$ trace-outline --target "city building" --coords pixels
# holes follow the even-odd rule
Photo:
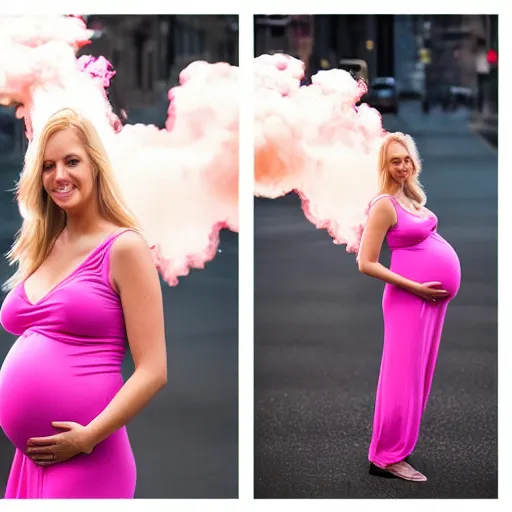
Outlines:
[[[369,81],[378,76],[392,76],[396,79],[399,92],[403,97],[428,97],[438,102],[451,86],[469,90],[472,96],[485,89],[485,109],[489,112],[497,112],[498,50],[498,15],[257,15],[254,20],[255,54],[283,52],[303,60],[306,67],[306,81],[319,70],[339,67],[341,59],[361,59],[367,63]]]
[[[255,57],[263,54],[284,53],[295,56],[295,51],[293,47],[292,15],[255,15],[253,23],[254,31],[254,47]]]
[[[309,77],[322,69],[338,67],[340,59],[362,59],[368,63],[370,77],[379,74],[388,74],[393,66],[394,55],[390,45],[393,38],[393,16],[381,15],[275,15],[269,16],[257,15],[254,20],[255,54],[283,52],[301,59],[306,64],[306,75]]]
[[[81,50],[79,54],[101,55],[111,61],[121,80],[114,79],[110,93],[112,102],[117,109],[143,106],[157,102],[165,95],[170,87],[178,83],[179,74],[187,65],[196,60],[205,60],[211,62],[223,61],[238,66],[238,16],[222,15],[95,15],[86,17],[88,27],[97,31],[92,43]]]

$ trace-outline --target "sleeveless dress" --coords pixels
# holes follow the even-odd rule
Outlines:
[[[0,371],[0,426],[16,449],[4,498],[134,498],[136,478],[136,466],[126,429],[122,428],[97,445],[90,455],[80,454],[66,461],[44,467],[38,466],[24,454],[28,438],[49,436],[61,432],[50,425],[55,421],[71,421],[86,425],[102,412],[123,385],[121,366],[125,353],[126,335],[120,299],[108,282],[110,248],[116,238],[128,230],[124,229],[111,235],[92,251],[83,263],[35,304],[29,301],[22,282],[6,296],[0,312],[0,321],[7,331],[19,337],[8,354]]]
[[[447,298],[437,299],[436,302],[425,300],[395,285],[386,284],[382,302],[384,321],[384,343],[375,406],[372,437],[369,452],[369,460],[380,467],[402,461],[413,452],[418,439],[422,415],[426,406],[434,373],[443,326],[448,306],[459,290],[461,275],[459,258],[451,245],[437,233],[438,218],[431,212],[423,218],[405,209],[393,196],[377,196],[372,205],[384,197],[390,198],[396,210],[398,223],[387,232],[386,238],[391,254],[391,270],[399,275],[417,282],[439,281],[449,294]]]

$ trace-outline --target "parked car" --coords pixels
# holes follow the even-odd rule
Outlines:
[[[399,101],[396,80],[392,77],[376,77],[370,84],[368,93],[364,101],[381,113],[390,112],[397,115],[399,110]]]
[[[338,68],[346,71],[352,74],[353,77],[357,80],[361,79],[368,83],[368,66],[365,60],[359,59],[341,59],[338,64]]]

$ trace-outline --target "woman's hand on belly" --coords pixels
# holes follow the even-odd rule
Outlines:
[[[419,283],[410,289],[411,292],[420,297],[426,300],[430,301],[434,301],[449,297],[449,292],[443,289],[443,283],[436,281],[431,281],[433,282]]]
[[[53,422],[51,426],[65,431],[51,436],[36,438],[32,438],[28,440],[26,454],[35,464],[42,466],[46,466],[67,460],[79,454],[90,454],[94,448],[94,444],[89,431],[86,427],[74,422]]]

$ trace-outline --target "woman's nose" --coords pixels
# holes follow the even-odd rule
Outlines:
[[[55,178],[58,179],[62,179],[66,177],[67,176],[67,172],[64,164],[60,163],[58,163],[57,165],[56,163],[55,174]]]

